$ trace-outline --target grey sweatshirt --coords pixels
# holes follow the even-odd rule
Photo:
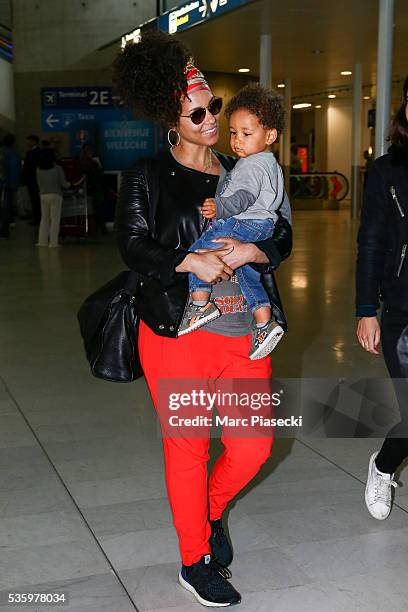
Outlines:
[[[47,170],[37,169],[37,177],[39,188],[41,194],[50,194],[50,193],[62,195],[62,189],[71,187],[71,183],[67,181],[63,170],[61,166],[55,164],[52,169]]]
[[[240,158],[232,170],[227,176],[220,194],[215,196],[217,207],[217,218],[225,219],[233,216],[240,219],[264,219],[271,218],[276,222],[278,217],[275,211],[279,208],[286,195],[284,189],[284,183],[282,170],[272,152],[260,152],[244,158]]]

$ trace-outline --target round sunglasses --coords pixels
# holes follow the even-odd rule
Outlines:
[[[201,124],[204,120],[206,116],[206,112],[207,110],[214,116],[218,115],[222,108],[223,101],[221,97],[217,97],[212,99],[208,106],[206,108],[202,107],[196,108],[191,114],[187,115],[179,115],[182,117],[190,118],[193,124],[197,125]]]

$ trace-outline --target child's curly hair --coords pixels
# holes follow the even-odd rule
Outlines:
[[[253,83],[245,86],[230,100],[226,107],[225,112],[227,119],[230,119],[233,112],[239,109],[245,109],[254,114],[265,128],[270,129],[276,129],[279,137],[284,129],[284,112],[283,99],[275,90],[266,88],[257,83]]]
[[[191,52],[186,46],[172,36],[160,31],[143,33],[140,42],[136,43],[129,42],[114,60],[112,78],[115,90],[120,97],[126,107],[131,108],[136,115],[156,121],[168,127],[176,125],[181,111],[181,97],[187,93],[187,84],[185,72],[185,68],[191,57]]]

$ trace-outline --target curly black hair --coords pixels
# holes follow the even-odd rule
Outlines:
[[[125,106],[133,110],[136,116],[154,120],[168,127],[176,125],[181,111],[181,97],[187,94],[187,82],[184,70],[191,57],[191,51],[177,39],[161,31],[151,31],[142,34],[140,42],[136,43],[129,42],[114,60],[112,67],[112,79],[115,91],[119,96]]]
[[[266,88],[257,83],[251,83],[242,88],[236,95],[231,98],[226,107],[225,112],[227,119],[230,119],[233,112],[239,109],[245,109],[254,114],[265,128],[270,129],[276,129],[279,137],[284,128],[284,112],[283,99],[275,90]]]

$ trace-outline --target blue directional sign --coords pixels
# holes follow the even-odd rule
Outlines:
[[[71,124],[80,121],[99,121],[97,122],[127,120],[131,119],[131,114],[119,106],[110,86],[91,86],[84,87],[42,88],[41,93],[42,119],[42,130],[46,132],[51,131],[68,131]]]
[[[158,24],[160,29],[171,34],[181,31],[198,24],[204,21],[240,7],[253,0],[194,0],[180,4],[172,10],[165,13],[158,18]]]
[[[73,87],[51,88],[43,88],[41,92],[42,110],[77,108],[88,109],[108,108],[115,106],[115,101],[112,92],[112,88],[108,86],[93,86],[89,87]]]
[[[93,144],[94,149],[98,149],[101,156],[103,165],[106,170],[122,170],[134,160],[142,156],[155,154],[157,135],[157,126],[150,122],[142,121],[135,121],[131,112],[118,105],[117,101],[113,95],[111,86],[104,87],[83,87],[45,88],[41,90],[42,118],[42,131],[47,132],[68,132],[70,136],[70,149],[73,156],[78,154],[85,141]]]
[[[158,29],[173,34],[199,24],[209,19],[220,16],[225,13],[236,9],[254,0],[188,0],[187,2],[181,3],[175,8],[162,14],[158,17],[150,20],[122,36],[121,42],[123,48],[128,41],[137,42],[143,32]]]
[[[112,121],[127,121],[132,119],[131,112],[120,108],[113,107],[106,109],[83,110],[77,109],[70,109],[42,110],[42,131],[47,132],[53,132],[69,131],[69,126],[73,123],[80,121],[94,121],[100,123]]]

